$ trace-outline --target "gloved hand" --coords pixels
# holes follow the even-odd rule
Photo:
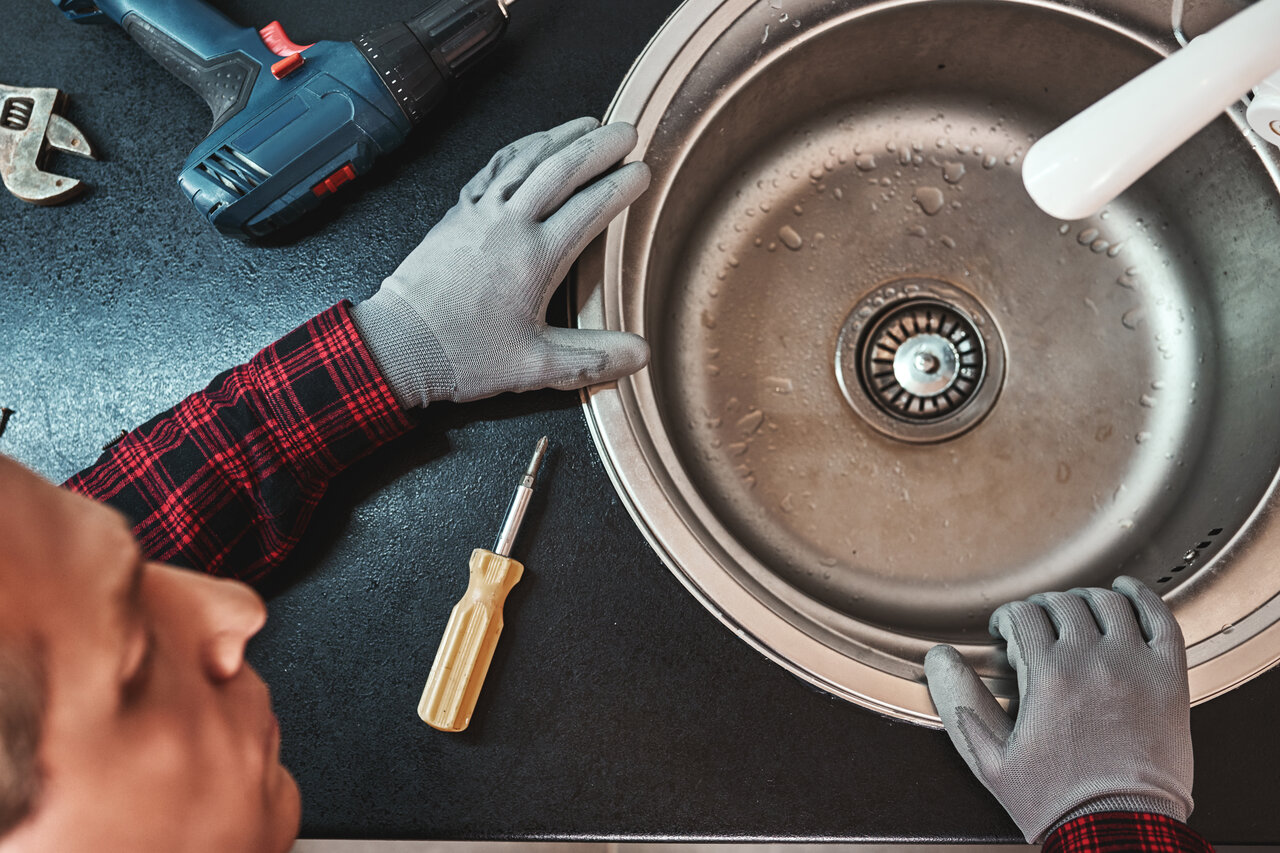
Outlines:
[[[1156,812],[1184,822],[1192,809],[1192,756],[1186,654],[1180,626],[1160,597],[1134,578],[1121,576],[1113,584],[1113,591],[1094,588],[1041,594],[997,608],[990,621],[991,634],[1006,639],[1008,658],[1017,675],[1019,699],[1016,720],[1010,719],[959,653],[951,646],[937,645],[926,655],[925,670],[931,695],[950,737],[972,771],[1006,808],[1030,843],[1041,840],[1053,827],[1083,814],[1105,811]]]
[[[601,127],[595,119],[583,118],[519,140],[500,150],[485,168],[465,185],[457,202],[371,298],[353,308],[354,322],[397,399],[405,406],[423,406],[434,400],[470,401],[504,392],[550,387],[572,389],[625,376],[645,366],[649,348],[642,338],[628,333],[552,328],[544,321],[548,300],[584,247],[649,186],[649,168],[637,161],[599,178],[633,148],[638,137],[632,125],[617,123]]]

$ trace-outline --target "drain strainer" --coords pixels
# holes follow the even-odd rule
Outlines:
[[[978,423],[991,410],[1003,382],[1004,353],[995,324],[975,298],[947,283],[930,279],[906,279],[882,285],[860,300],[845,320],[837,345],[836,372],[843,394],[855,411],[882,433],[906,441],[919,443],[940,441],[957,436]]]
[[[970,401],[983,379],[985,356],[982,339],[966,316],[945,303],[933,299],[912,300],[885,315],[868,333],[862,346],[860,379],[873,400],[891,415],[910,422],[932,421],[953,414]]]

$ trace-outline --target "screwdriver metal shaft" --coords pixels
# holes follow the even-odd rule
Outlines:
[[[473,551],[469,562],[470,578],[467,591],[452,611],[418,706],[419,717],[433,727],[445,731],[462,731],[468,726],[503,626],[502,606],[507,595],[523,574],[523,565],[508,556],[528,507],[536,477],[548,447],[548,439],[544,437],[539,440],[532,459],[516,490],[492,552],[478,547]]]
[[[537,475],[548,447],[548,439],[544,436],[537,443],[534,454],[526,472],[517,487],[500,532],[492,550],[500,556],[508,556],[525,514]]]

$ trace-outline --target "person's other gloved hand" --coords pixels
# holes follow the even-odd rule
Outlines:
[[[1059,824],[1084,814],[1105,811],[1155,812],[1185,822],[1193,806],[1191,794],[1193,765],[1185,646],[1178,623],[1161,598],[1137,580],[1123,575],[1113,583],[1114,591],[1094,588],[1041,594],[997,608],[990,621],[991,634],[1006,639],[1008,658],[1017,675],[1019,698],[1016,721],[1003,710],[960,654],[952,646],[934,646],[925,658],[925,671],[931,696],[950,737],[972,771],[1006,808],[1029,842],[1038,841]]]
[[[617,123],[601,127],[595,119],[583,118],[519,140],[498,151],[487,166],[463,187],[459,200],[371,298],[352,309],[356,326],[398,400],[405,406],[423,406],[435,400],[471,401],[504,392],[545,388],[572,389],[625,376],[645,366],[649,348],[641,337],[621,332],[560,329],[548,326],[544,318],[550,297],[585,246],[648,187],[648,166],[638,161],[599,177],[635,147],[637,136],[632,125]]]

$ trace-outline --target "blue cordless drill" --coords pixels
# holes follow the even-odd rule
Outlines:
[[[293,43],[277,21],[259,30],[243,28],[200,0],[52,0],[71,20],[84,21],[105,16],[118,24],[157,61],[205,100],[213,112],[213,128],[187,159],[177,182],[203,216],[222,232],[241,237],[262,236],[302,215],[346,182],[368,171],[377,157],[395,148],[444,96],[456,78],[490,51],[506,28],[508,0],[439,0],[414,18],[368,31],[353,42],[322,41],[305,47]]]

